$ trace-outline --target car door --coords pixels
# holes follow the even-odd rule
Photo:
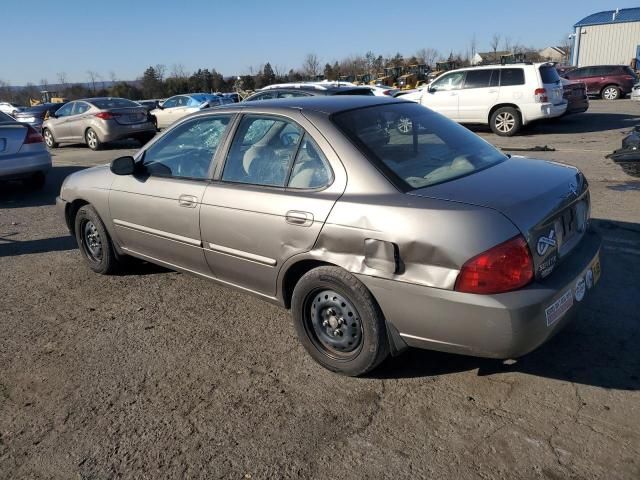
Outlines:
[[[458,105],[459,121],[463,122],[478,123],[487,123],[490,109],[497,103],[499,92],[499,70],[495,69],[476,69],[474,70],[468,70],[465,77],[463,88],[458,91]]]
[[[154,115],[156,119],[158,128],[164,128],[168,127],[172,122],[173,124],[172,116],[175,108],[178,108],[178,103],[181,96],[176,96],[168,98],[163,104],[161,108],[154,110]]]
[[[88,103],[81,101],[75,101],[71,115],[67,117],[66,127],[69,141],[84,141],[85,128],[87,127],[87,120],[86,112],[91,108]]]
[[[533,94],[533,91],[527,91],[524,89],[525,83],[525,74],[523,68],[516,67],[512,68],[500,68],[500,83],[498,99],[499,103],[512,103],[519,104],[525,99]]]
[[[584,83],[587,89],[587,93],[591,95],[600,93],[597,87],[597,77],[595,77],[595,67],[582,67],[569,72],[566,74],[566,78],[573,80],[579,80]]]
[[[205,255],[215,277],[221,281],[271,297],[276,295],[278,274],[282,265],[292,256],[311,250],[332,207],[344,190],[346,183],[344,168],[327,142],[301,114],[294,114],[296,118],[250,114],[242,117],[235,132],[223,166],[216,174],[217,179],[207,187],[202,204],[200,222]]]
[[[47,127],[52,133],[55,140],[59,142],[64,141],[68,141],[70,135],[67,122],[71,115],[75,104],[75,102],[69,102],[55,112],[55,117],[50,116],[47,122]]]
[[[421,99],[421,104],[453,120],[458,120],[459,116],[459,92],[464,82],[465,75],[466,71],[455,71],[444,74],[429,85],[423,92]]]
[[[178,125],[150,145],[137,160],[137,174],[115,177],[109,195],[109,205],[117,241],[125,250],[139,256],[152,259],[197,273],[209,275],[210,271],[206,263],[201,242],[199,217],[202,198],[211,175],[214,156],[230,122],[232,114],[204,116],[192,119]]]

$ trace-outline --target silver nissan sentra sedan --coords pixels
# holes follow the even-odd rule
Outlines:
[[[120,157],[110,164],[74,173],[65,180],[57,204],[89,267],[100,274],[115,272],[124,256],[130,256],[233,286],[290,309],[299,339],[312,357],[324,367],[348,375],[362,375],[409,346],[485,357],[514,358],[534,350],[566,324],[600,278],[600,238],[589,228],[590,204],[588,183],[578,169],[552,162],[505,155],[463,127],[415,103],[380,97],[313,97],[236,104],[201,112],[182,119],[132,157]],[[396,124],[410,118],[411,134],[399,134]]]

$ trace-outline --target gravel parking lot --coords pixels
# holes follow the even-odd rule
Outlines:
[[[251,296],[192,277],[143,264],[120,276],[106,277],[94,274],[84,264],[53,204],[65,175],[135,151],[136,144],[123,143],[97,153],[80,146],[65,146],[54,151],[54,168],[42,193],[27,192],[13,184],[0,187],[0,478],[164,478],[187,477],[226,478],[583,478],[636,479],[640,477],[640,175],[632,177],[604,156],[619,147],[624,132],[640,122],[640,104],[627,100],[611,102],[593,100],[588,113],[530,127],[520,136],[504,139],[480,129],[477,133],[508,152],[563,162],[580,167],[591,182],[593,226],[604,236],[601,284],[586,298],[581,317],[543,347],[514,364],[414,350],[389,361],[368,378],[347,378],[327,372],[312,361],[297,341],[288,313]],[[518,152],[510,150],[548,145],[554,152]]]

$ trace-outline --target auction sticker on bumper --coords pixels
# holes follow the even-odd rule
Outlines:
[[[570,289],[566,292],[557,300],[545,310],[547,326],[551,326],[558,320],[572,307],[573,303],[573,293],[572,289]]]

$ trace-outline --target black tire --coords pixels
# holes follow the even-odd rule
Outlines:
[[[31,188],[35,190],[41,190],[44,186],[46,182],[46,177],[45,173],[41,172],[37,172],[28,179],[26,183]]]
[[[85,141],[87,145],[91,150],[96,151],[101,150],[104,144],[100,140],[98,134],[92,128],[88,128],[85,133]]]
[[[159,131],[157,122],[157,118],[156,117],[152,115],[150,118],[152,123],[154,124],[156,132],[158,132]]]
[[[309,271],[298,281],[293,292],[291,309],[296,332],[302,344],[314,360],[327,369],[349,376],[359,376],[371,371],[389,355],[389,348],[384,318],[379,306],[369,291],[359,280],[349,273],[337,267],[323,266]]]
[[[42,133],[44,141],[46,146],[51,149],[59,147],[59,143],[55,141],[55,139],[52,133],[49,129],[45,128]]]
[[[501,107],[493,112],[490,119],[490,129],[497,135],[507,137],[513,136],[520,131],[522,124],[520,113],[514,107]]]
[[[78,210],[74,220],[75,237],[81,253],[88,265],[94,272],[106,275],[111,274],[117,271],[119,264],[118,260],[115,254],[112,242],[105,227],[98,214],[93,207],[89,205],[85,205]],[[95,244],[98,243],[99,247]]]
[[[615,85],[607,85],[602,89],[600,97],[604,100],[617,100],[621,98],[621,92],[620,88]]]

